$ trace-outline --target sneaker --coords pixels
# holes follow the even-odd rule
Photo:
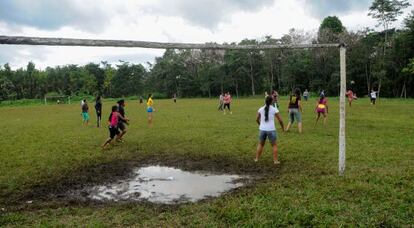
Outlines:
[[[280,161],[276,160],[274,161],[274,165],[278,165],[281,164]]]
[[[257,160],[255,157],[254,162],[258,162],[258,158]]]

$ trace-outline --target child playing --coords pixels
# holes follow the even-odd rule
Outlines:
[[[322,95],[317,103],[316,108],[315,106],[315,111],[317,114],[317,118],[315,123],[315,127],[317,125],[319,118],[320,120],[320,115],[322,114],[324,119],[323,121],[323,125],[326,126],[326,122],[328,110],[327,100],[326,97]]]
[[[122,116],[118,111],[118,106],[114,105],[116,106],[112,106],[112,111],[109,117],[109,129],[110,135],[108,139],[106,140],[102,146],[103,149],[109,144],[111,143],[115,136],[119,137],[120,133],[119,129],[118,128],[118,123],[120,119],[124,121],[128,121],[128,119],[123,117]]]
[[[259,142],[256,151],[256,156],[254,160],[256,163],[261,156],[266,139],[268,138],[273,148],[273,154],[274,164],[276,165],[280,164],[278,159],[277,136],[275,125],[275,117],[276,117],[281,127],[283,132],[284,126],[281,117],[277,108],[272,106],[273,100],[274,100],[272,96],[268,96],[265,100],[265,106],[261,107],[258,111],[256,121],[259,125]]]

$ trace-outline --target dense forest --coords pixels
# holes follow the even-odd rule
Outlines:
[[[8,64],[0,67],[0,100],[41,98],[48,94],[56,94],[73,96],[94,95],[100,94],[106,97],[117,97],[143,95],[150,92],[159,97],[169,97],[175,93],[181,97],[213,97],[226,90],[238,96],[257,95],[276,88],[281,94],[288,94],[293,88],[308,89],[315,92],[324,89],[329,96],[337,96],[339,91],[339,50],[334,49],[291,49],[258,51],[236,50],[221,51],[217,50],[166,50],[162,57],[156,58],[154,63],[145,67],[141,64],[135,64],[120,61],[118,64],[112,65],[106,62],[92,63],[82,66],[72,65],[49,67],[44,70],[38,70],[33,63],[29,62],[26,68],[12,70]],[[414,97],[414,10],[405,18],[402,27],[397,29],[390,26],[408,5],[407,1],[387,0],[375,0],[370,8],[369,16],[377,19],[380,27],[378,31],[368,28],[361,31],[348,31],[336,16],[329,16],[323,20],[317,33],[313,34],[293,29],[279,39],[268,36],[258,40],[242,40],[238,45],[253,44],[293,44],[316,43],[345,43],[347,47],[347,87],[352,89],[360,96],[366,96],[372,88],[379,92],[381,97]]]

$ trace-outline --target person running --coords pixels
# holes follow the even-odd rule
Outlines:
[[[86,125],[87,126],[89,122],[89,118],[90,119],[88,111],[89,109],[86,99],[84,99],[83,102],[83,104],[81,108],[82,110],[83,125]]]
[[[350,89],[349,88],[345,95],[348,97],[349,106],[351,107],[352,106],[352,102],[354,98],[354,94],[352,90]]]
[[[118,141],[124,142],[123,141],[123,137],[126,133],[127,131],[127,127],[125,126],[129,123],[123,119],[126,119],[125,115],[125,111],[124,106],[125,108],[125,103],[124,99],[122,99],[117,102],[118,106],[118,110],[119,114],[123,117],[118,121],[118,127],[121,132],[120,136],[118,137]]]
[[[256,151],[256,156],[254,160],[256,162],[258,161],[263,151],[264,145],[267,137],[268,138],[273,148],[273,158],[275,166],[276,165],[281,163],[278,159],[277,135],[274,120],[276,116],[283,132],[284,128],[284,125],[278,109],[272,106],[273,100],[273,96],[268,96],[265,100],[265,106],[261,107],[258,111],[257,115],[256,120],[259,126],[259,142]]]
[[[289,118],[289,122],[285,130],[285,131],[289,131],[289,130],[295,119],[298,123],[298,129],[299,133],[302,133],[302,120],[301,115],[302,109],[300,91],[297,87],[291,97],[290,95],[288,107]]]
[[[155,111],[153,107],[153,103],[154,103],[152,98],[152,94],[149,94],[147,100],[147,104],[146,102],[147,106],[148,120],[149,127],[152,127],[153,123],[153,112]]]
[[[328,110],[327,100],[325,96],[321,96],[317,103],[316,108],[315,106],[315,111],[317,114],[316,122],[315,123],[315,127],[317,124],[320,117],[322,113],[324,119],[323,121],[323,125],[326,126],[326,122]]]
[[[101,96],[97,96],[95,104],[95,108],[97,117],[97,127],[100,127],[102,116],[102,103]]]
[[[275,107],[279,108],[279,95],[277,91],[275,90],[273,90],[272,93],[273,102],[272,103],[273,107]]]
[[[112,106],[112,111],[108,119],[109,125],[108,130],[109,128],[109,136],[101,147],[104,149],[105,149],[108,144],[110,144],[115,137],[116,135],[119,140],[120,133],[121,134],[118,127],[119,121],[122,120],[126,122],[129,120],[127,119],[122,117],[122,116],[118,111],[118,106],[114,105],[116,106]]]
[[[222,92],[219,97],[219,105],[218,109],[219,111],[223,111],[224,101],[224,97]]]
[[[307,89],[305,89],[305,91],[303,93],[304,100],[307,101],[309,96],[309,93]]]
[[[370,95],[371,105],[375,105],[376,103],[377,96],[377,92],[376,92],[373,90],[372,89]]]
[[[224,105],[223,109],[223,113],[225,116],[226,112],[226,106],[229,111],[231,115],[232,113],[231,108],[230,106],[232,101],[231,96],[229,92],[227,92],[224,97],[223,100]]]

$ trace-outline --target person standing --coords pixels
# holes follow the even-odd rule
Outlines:
[[[219,97],[219,105],[218,109],[219,111],[223,111],[224,99],[223,93],[221,93]]]
[[[298,123],[298,129],[299,133],[302,133],[302,115],[301,117],[302,109],[300,91],[297,87],[291,97],[290,95],[288,107],[289,118],[289,122],[285,130],[285,131],[289,131],[289,130],[295,119]]]
[[[122,99],[117,102],[118,106],[118,111],[121,117],[122,117],[118,122],[118,127],[121,132],[121,133],[118,138],[118,142],[119,141],[123,142],[123,137],[126,133],[127,132],[127,128],[126,125],[128,124],[127,121],[124,120],[128,118],[125,117],[125,103],[124,99]]]
[[[141,96],[140,95],[139,102],[140,105],[143,104],[143,97]]]
[[[89,109],[86,99],[84,99],[83,102],[83,104],[81,108],[82,111],[83,125],[87,126],[89,122],[89,118],[90,119],[88,111]]]
[[[325,96],[321,96],[315,108],[315,112],[317,113],[317,119],[316,117],[315,127],[317,124],[320,117],[322,113],[324,119],[323,121],[323,125],[326,126],[326,122],[328,110],[327,100]]]
[[[177,101],[177,97],[175,93],[173,95],[173,100],[175,104]]]
[[[273,102],[272,103],[273,106],[279,108],[279,95],[277,91],[275,90],[273,90],[272,93]]]
[[[377,92],[376,92],[373,90],[371,90],[370,96],[371,100],[370,98],[371,102],[371,105],[375,105],[376,103],[377,96]]]
[[[149,94],[147,100],[147,104],[146,102],[147,106],[148,120],[149,127],[152,127],[153,125],[153,112],[155,111],[153,107],[153,103],[154,103],[152,98],[152,94]]]
[[[345,95],[348,97],[349,106],[351,107],[352,106],[352,102],[354,98],[354,94],[352,90],[350,89],[349,88]]]
[[[268,96],[265,100],[265,105],[259,109],[257,114],[256,121],[259,126],[259,140],[258,145],[256,151],[256,156],[254,160],[256,162],[258,161],[263,151],[264,145],[267,138],[268,138],[273,148],[273,158],[275,166],[276,165],[281,163],[278,159],[277,135],[274,119],[276,117],[281,127],[282,131],[284,131],[284,125],[281,117],[277,108],[272,106],[273,100],[273,96]]]
[[[307,101],[309,96],[309,93],[307,89],[305,89],[305,91],[303,93],[304,100]]]
[[[231,104],[232,100],[231,96],[229,92],[227,92],[224,97],[223,100],[224,105],[223,112],[224,116],[226,113],[226,107],[231,115],[232,113],[231,108]]]
[[[95,107],[97,118],[97,127],[100,127],[102,116],[102,101],[101,96],[97,96],[95,103]]]

